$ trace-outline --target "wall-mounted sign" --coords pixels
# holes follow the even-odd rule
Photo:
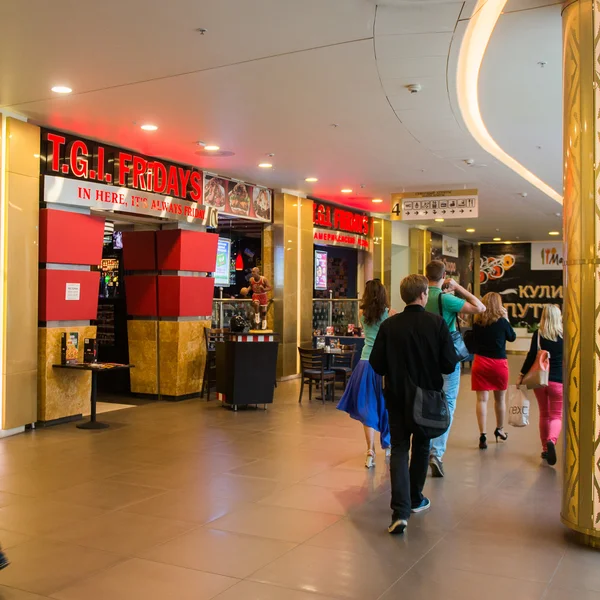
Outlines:
[[[564,261],[563,254],[563,249],[562,242],[536,242],[531,244],[531,270],[562,270]]]
[[[328,284],[327,273],[328,261],[327,252],[316,250],[315,253],[314,266],[315,270],[314,285],[314,289],[319,290],[328,290]]]
[[[314,201],[313,206],[313,223],[315,227],[356,234],[367,237],[371,237],[371,219],[368,215],[343,208]]]
[[[81,283],[66,283],[65,301],[80,301],[80,293]]]
[[[368,251],[370,248],[370,240],[366,237],[361,235],[355,234],[339,233],[334,231],[330,231],[318,228],[313,228],[313,236],[314,244],[319,245],[328,245],[354,248]]]
[[[213,207],[221,213],[232,216],[241,217],[245,219],[268,222],[272,221],[272,191],[263,187],[247,184],[243,182],[232,180],[216,175],[205,173],[204,178],[204,205]]]
[[[442,235],[442,254],[449,257],[458,258],[459,254],[459,243],[457,239],[448,236]]]
[[[215,286],[220,287],[229,287],[230,283],[230,272],[231,250],[231,240],[227,238],[219,238],[217,247],[216,266],[214,274]]]
[[[478,190],[474,189],[467,190],[412,192],[392,194],[392,203],[391,216],[392,220],[410,220],[415,221],[432,220],[437,218],[452,219],[478,218]]]
[[[202,204],[203,182],[202,172],[196,168],[170,162],[72,135],[41,129],[41,166],[42,174],[51,175],[82,181],[99,183],[182,199]]]
[[[44,179],[44,202],[72,206],[81,206],[111,212],[125,212],[165,218],[210,226],[215,226],[217,213],[211,206],[206,209],[201,205],[180,199],[146,192],[141,192],[128,188],[123,188],[73,179],[46,175]]]

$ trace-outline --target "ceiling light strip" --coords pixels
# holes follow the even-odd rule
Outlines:
[[[458,62],[457,85],[457,92],[460,110],[469,131],[482,148],[545,194],[562,205],[563,199],[561,195],[502,149],[492,137],[487,129],[480,112],[478,88],[481,66],[490,40],[507,0],[478,0],[473,16],[469,22],[461,45]]]

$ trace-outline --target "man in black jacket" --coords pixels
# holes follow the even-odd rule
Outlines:
[[[412,411],[415,385],[427,390],[442,391],[444,374],[453,372],[458,361],[447,325],[441,317],[425,311],[428,298],[428,279],[420,275],[410,275],[401,281],[401,297],[407,306],[403,312],[388,319],[382,323],[370,357],[370,363],[376,373],[385,377],[385,396],[389,417],[392,449],[390,466],[392,489],[392,522],[388,530],[392,533],[404,533],[410,514],[427,510],[431,503],[422,493],[427,474],[431,440],[423,436],[414,425]],[[409,470],[409,450],[411,451]]]

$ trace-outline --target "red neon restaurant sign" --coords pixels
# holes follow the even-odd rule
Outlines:
[[[166,161],[82,138],[42,129],[42,174],[52,175],[140,190],[187,200],[193,202],[202,202],[203,186],[202,172],[194,168]]]
[[[321,203],[315,201],[313,205],[313,223],[315,227],[336,230],[366,236],[370,236],[371,232],[371,220],[368,215]]]

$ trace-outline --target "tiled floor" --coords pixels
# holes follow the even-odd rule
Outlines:
[[[428,480],[426,491],[434,503],[431,512],[413,518],[404,537],[388,536],[389,478],[383,454],[379,454],[376,470],[366,471],[363,465],[363,439],[360,426],[330,405],[297,405],[297,382],[279,385],[275,404],[266,411],[228,412],[214,402],[156,403],[101,415],[112,427],[102,432],[80,431],[71,424],[0,440],[0,537],[13,564],[0,574],[0,600],[129,600],[138,598],[146,600],[330,600],[334,599],[489,600],[600,600],[600,554],[573,544],[559,521],[560,472],[540,465],[534,408],[531,427],[510,431],[508,444],[491,444],[487,452],[478,451],[473,396],[465,379],[446,463],[448,475],[444,480]]]

